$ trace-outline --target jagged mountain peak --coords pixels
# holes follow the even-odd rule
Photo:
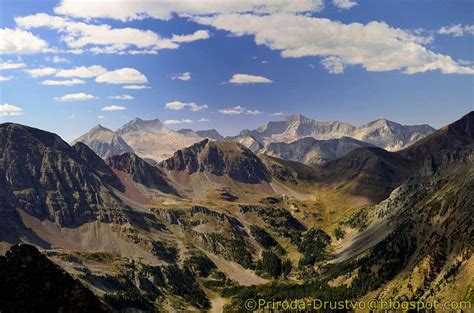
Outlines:
[[[287,160],[296,161],[308,164],[324,164],[342,156],[357,148],[371,146],[371,144],[367,143],[345,136],[338,139],[318,140],[312,137],[306,137],[291,143],[270,143],[266,148],[263,153],[275,157],[281,158]]]
[[[81,142],[85,144],[89,147],[99,156],[104,159],[105,159],[111,156],[121,154],[127,152],[133,152],[133,150],[125,141],[121,136],[109,129],[104,127],[101,124],[97,125],[88,132],[78,138],[72,142],[73,145],[79,142]]]
[[[208,138],[214,140],[221,141],[225,139],[216,129],[210,129],[206,130],[201,130],[194,132],[198,135],[204,138]]]
[[[141,131],[153,132],[170,131],[159,119],[145,120],[137,117],[120,127],[117,131],[118,135],[123,135],[129,133]]]
[[[267,169],[261,160],[249,149],[240,143],[234,142],[221,142],[205,139],[191,146],[178,151],[170,158],[160,163],[160,166],[169,171],[174,171],[185,172],[190,175],[199,172],[205,172],[213,174],[217,176],[227,176],[240,182],[253,184],[257,183],[270,181],[270,175]]]
[[[315,120],[307,117],[301,114],[294,114],[294,115],[287,116],[285,120],[289,123],[291,124],[300,123],[308,123],[315,122]]]
[[[6,205],[23,210],[40,219],[48,219],[62,225],[79,225],[85,222],[100,219],[104,220],[121,219],[120,214],[110,214],[109,209],[118,205],[105,187],[100,174],[96,173],[97,168],[94,163],[82,158],[84,154],[70,146],[56,134],[17,124],[1,124],[0,129],[0,194],[4,195],[7,200]]]
[[[111,129],[107,128],[100,124],[98,124],[92,128],[91,131],[99,131],[114,132]]]

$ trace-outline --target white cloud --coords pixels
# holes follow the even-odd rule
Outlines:
[[[438,70],[443,73],[474,74],[474,68],[459,65],[449,56],[433,52],[422,45],[427,42],[427,38],[396,28],[391,27],[383,22],[370,22],[366,24],[356,23],[346,24],[328,19],[301,15],[283,14],[263,15],[241,14],[229,14],[194,18],[196,22],[230,32],[236,36],[253,35],[257,44],[267,46],[273,50],[280,50],[283,57],[294,58],[311,56],[330,57],[339,57],[343,65],[361,65],[368,71],[383,71],[400,70],[409,74],[434,70]]]
[[[90,24],[74,21],[68,18],[57,16],[53,16],[43,13],[15,18],[16,24],[25,29],[38,28],[47,28],[55,30],[61,34],[60,40],[65,42],[70,49],[78,49],[82,53],[84,48],[93,53],[122,54],[156,54],[158,50],[165,49],[176,49],[182,43],[210,38],[208,31],[200,30],[188,35],[174,35],[173,39],[162,37],[153,31],[127,27],[125,28],[115,28],[106,24]]]
[[[337,7],[341,9],[349,9],[359,4],[356,1],[352,0],[333,0],[333,4]]]
[[[107,72],[107,70],[103,67],[99,65],[94,65],[87,67],[83,66],[77,67],[70,69],[64,69],[58,70],[58,71],[55,76],[59,77],[68,78],[74,77],[83,78],[88,78],[95,77],[102,74]]]
[[[42,67],[40,68],[23,70],[30,76],[36,78],[41,77],[55,75],[53,74],[57,73],[58,69],[50,67]]]
[[[134,84],[147,83],[148,81],[145,75],[144,75],[139,71],[133,68],[123,68],[120,69],[104,73],[96,77],[95,81],[99,83],[116,84]]]
[[[209,122],[209,119],[205,118],[202,118],[197,121],[199,122]]]
[[[268,64],[268,61],[264,60],[260,62],[263,64]]]
[[[122,106],[114,105],[108,105],[110,106],[106,106],[101,109],[103,111],[115,111],[126,110],[126,107]]]
[[[166,125],[171,125],[184,124],[188,124],[193,123],[193,121],[189,119],[183,119],[179,120],[165,120],[164,123]]]
[[[266,83],[272,83],[273,81],[265,77],[261,76],[252,75],[244,74],[234,74],[230,80],[227,82],[234,84],[245,84]]]
[[[127,85],[123,86],[123,89],[136,90],[147,89],[151,88],[149,86],[141,85]]]
[[[282,112],[276,112],[271,115],[273,116],[282,116],[285,114]]]
[[[45,59],[46,61],[50,61],[56,64],[63,63],[69,63],[69,60],[65,58],[57,56],[53,56],[52,58],[50,57],[46,57]]]
[[[191,73],[189,72],[183,72],[185,73],[180,73],[172,75],[171,79],[174,80],[178,79],[179,80],[187,81],[191,79]]]
[[[97,116],[98,119],[102,119],[106,118],[102,115]]]
[[[7,61],[9,62],[0,62],[0,70],[16,69],[20,68],[24,68],[26,66],[25,64],[20,62],[21,63],[15,63],[11,62]]]
[[[55,97],[54,100],[61,102],[68,101],[82,101],[89,100],[98,99],[98,98],[90,94],[82,93],[76,93],[72,94],[67,94],[63,96],[59,97]]]
[[[134,99],[134,97],[129,95],[119,95],[117,96],[111,96],[107,97],[110,99],[121,100],[130,100]]]
[[[218,111],[223,114],[228,115],[238,115],[242,114],[253,115],[261,114],[262,113],[258,110],[249,110],[241,106],[235,106],[235,107],[220,109]]]
[[[206,30],[199,30],[195,32],[195,33],[187,35],[176,35],[174,34],[171,39],[173,42],[177,43],[194,42],[192,41],[202,40],[210,38],[210,33]]]
[[[17,55],[24,54],[33,54],[38,53],[47,52],[48,45],[46,41],[34,35],[30,32],[24,30],[18,29],[14,29],[4,28],[0,30],[0,54],[13,54]]]
[[[0,116],[11,116],[22,115],[23,113],[23,109],[17,106],[6,103],[2,104],[0,104]]]
[[[173,101],[165,104],[165,108],[167,109],[174,110],[181,110],[187,108],[194,112],[200,111],[208,108],[208,105],[207,104],[199,105],[195,103],[185,103],[178,101]]]
[[[74,0],[62,0],[59,6],[54,9],[57,14],[90,19],[91,18],[110,18],[125,21],[139,19],[143,19],[149,17],[167,20],[171,18],[173,13],[183,16],[194,15],[207,15],[227,13],[239,13],[252,12],[261,14],[283,12],[294,13],[311,12],[320,11],[324,6],[323,0],[261,0],[257,1],[249,0],[218,0],[198,1],[192,0],[170,1],[160,1],[138,0],[133,1],[123,0],[94,1]]]
[[[56,86],[62,85],[67,86],[71,86],[76,85],[83,84],[86,82],[84,81],[79,79],[73,78],[75,79],[67,80],[46,80],[41,83],[41,84],[45,85]]]
[[[14,77],[10,76],[4,76],[0,75],[0,82],[3,81],[8,81],[12,79]]]
[[[99,65],[93,65],[88,67],[82,66],[69,69],[61,69],[49,67],[44,67],[33,69],[29,69],[24,71],[32,77],[41,77],[55,75],[56,77],[67,78],[71,78],[75,77],[80,78],[88,78],[95,77],[102,74],[108,72],[105,68]]]
[[[341,58],[340,57],[332,56],[328,56],[330,57],[326,57],[320,62],[323,66],[329,73],[334,74],[342,74],[344,71],[345,66]]]
[[[316,65],[310,64],[308,64],[308,68],[309,67],[313,69],[317,68],[314,66]]]
[[[474,25],[464,25],[458,24],[456,25],[446,26],[439,29],[438,33],[441,34],[447,35],[451,35],[454,37],[461,37],[465,35],[474,35]]]

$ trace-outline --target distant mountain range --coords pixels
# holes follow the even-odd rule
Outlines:
[[[267,155],[287,160],[296,161],[308,164],[324,164],[330,161],[338,158],[357,148],[373,146],[374,145],[348,137],[342,137],[338,139],[320,140],[315,139],[312,137],[306,137],[290,143],[277,142],[271,143],[261,152]]]
[[[472,267],[474,179],[474,111],[434,132],[404,149],[394,152],[348,137],[329,139],[301,138],[292,143],[269,143],[267,147],[288,158],[301,159],[311,165],[254,152],[239,142],[218,141],[191,136],[197,142],[175,151],[165,160],[155,163],[130,151],[103,159],[84,143],[78,142],[71,146],[55,134],[14,123],[0,124],[0,249],[5,252],[11,245],[26,242],[42,248],[45,254],[59,266],[79,279],[82,284],[63,283],[79,290],[81,302],[102,306],[82,288],[88,288],[114,310],[139,309],[143,311],[207,310],[224,296],[240,312],[241,299],[250,294],[263,298],[275,292],[274,278],[285,282],[277,287],[279,293],[323,297],[327,293],[355,299],[378,292],[383,295],[451,299],[453,293],[464,295],[470,290],[469,271]],[[108,139],[119,136],[133,149],[147,156],[162,148],[164,143],[153,142],[169,135],[168,140],[188,135],[168,130],[158,121],[134,120],[114,132],[100,128],[94,130]],[[52,267],[33,248],[15,246],[3,262],[13,271],[2,271],[1,280],[12,283],[12,290],[28,291],[39,283],[37,279],[28,280],[26,290],[18,272],[38,268],[28,260],[42,260],[47,269]],[[348,126],[326,124],[319,129],[329,135],[330,130],[340,132]],[[43,276],[63,284],[55,269]],[[29,265],[21,269],[15,265],[15,259]],[[53,292],[54,297],[61,297],[63,292]],[[255,138],[256,134],[241,134]]]
[[[399,150],[432,133],[435,129],[428,125],[421,125],[409,126],[403,125],[383,119],[374,121],[362,126],[358,127],[345,123],[337,121],[327,122],[318,121],[306,117],[302,115],[293,115],[288,117],[283,121],[273,121],[255,130],[243,130],[240,134],[250,134],[265,145],[275,142],[279,142],[290,143],[306,137],[310,137],[320,140],[337,139],[345,136],[360,140],[391,151]]]
[[[242,130],[238,136],[223,137],[216,129],[195,131],[191,129],[171,130],[157,119],[145,121],[137,118],[124,125],[114,132],[99,125],[77,139],[72,143],[83,142],[103,158],[128,152],[133,152],[144,158],[160,161],[172,156],[174,152],[191,145],[206,138],[218,141],[232,141],[241,143],[255,153],[263,152],[281,158],[309,163],[323,163],[341,156],[357,147],[369,144],[383,148],[389,151],[396,151],[408,146],[433,132],[433,128],[428,125],[407,126],[386,120],[380,119],[359,127],[340,122],[323,122],[314,120],[301,115],[292,115],[282,121],[272,121],[255,130]],[[282,153],[285,148],[299,150],[290,154]],[[349,138],[358,139],[359,143],[349,142]],[[333,140],[330,142],[319,142],[318,140]],[[312,138],[317,140],[307,139],[298,141],[305,138]],[[286,147],[285,143],[293,145]]]

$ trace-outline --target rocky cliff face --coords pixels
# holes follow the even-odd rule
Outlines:
[[[214,142],[207,139],[187,148],[177,151],[171,158],[164,161],[159,165],[167,170],[172,171],[183,171],[190,175],[197,172],[205,172],[220,176],[227,176],[235,180],[245,183],[257,183],[265,181],[270,181],[270,174],[261,160],[247,148],[237,143],[229,142]]]
[[[104,127],[100,125],[97,125],[88,132],[77,139],[72,143],[73,145],[79,142],[83,143],[90,147],[94,152],[102,158],[105,159],[111,156],[118,155],[129,152],[133,152],[133,149],[124,141],[122,137],[115,133],[111,130]]]
[[[120,220],[120,214],[114,213],[120,206],[111,195],[98,174],[94,173],[89,165],[76,150],[71,147],[57,135],[36,129],[16,124],[7,123],[0,125],[0,188],[6,203],[15,208],[20,208],[40,219],[48,219],[64,226],[78,225],[84,222],[97,219],[107,222]]]
[[[337,138],[350,135],[355,128],[353,125],[340,122],[323,122],[314,120],[301,115],[293,115],[288,117],[283,121],[270,122],[263,126],[253,131],[247,130],[242,131],[239,135],[244,135],[249,134],[253,136],[258,140],[266,144],[273,142],[292,142],[305,137],[312,137],[316,139],[328,139]]]
[[[368,142],[389,151],[397,151],[410,145],[425,137],[435,131],[430,125],[415,125],[413,126],[403,125],[384,119],[380,119],[357,128],[350,137],[352,137],[362,141]]]
[[[307,164],[324,164],[330,161],[338,158],[357,148],[372,146],[370,144],[347,137],[343,137],[339,139],[321,140],[317,140],[311,137],[307,137],[291,143],[272,143],[262,152],[268,155],[282,159],[301,162]]]
[[[151,165],[134,154],[132,153],[126,153],[121,155],[108,158],[107,161],[108,166],[112,169],[123,172],[131,177],[134,181],[147,187],[148,188],[157,189],[165,193],[177,195],[177,191],[169,184],[164,173],[158,168]]]
[[[264,145],[254,137],[250,134],[243,134],[233,137],[227,137],[226,140],[240,143],[255,153],[259,153],[264,147]]]
[[[5,256],[0,256],[0,305],[0,310],[5,313],[22,312],[112,312],[111,308],[104,304],[88,289],[80,282],[72,277],[49,260],[34,247],[26,244],[12,246]]]

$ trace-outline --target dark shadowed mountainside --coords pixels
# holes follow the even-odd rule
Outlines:
[[[11,247],[5,256],[0,256],[0,311],[4,313],[57,312],[86,313],[113,312],[110,308],[99,300],[93,293],[80,282],[52,262],[34,247],[26,244],[19,244]]]

